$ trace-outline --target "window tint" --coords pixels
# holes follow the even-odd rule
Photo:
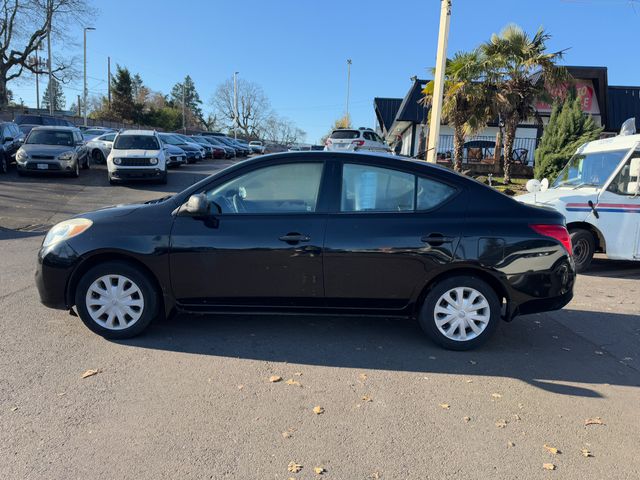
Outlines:
[[[612,181],[608,188],[609,191],[622,195],[640,195],[640,152],[635,152]]]
[[[341,204],[341,211],[346,212],[372,211],[385,212],[412,211],[414,207],[415,189],[415,179],[414,175],[394,170],[364,165],[345,164],[343,168],[343,180]]]
[[[208,199],[217,203],[222,209],[223,213],[273,213],[314,212],[316,209],[322,174],[323,163],[294,163],[266,167],[245,174],[211,190],[206,192]]]
[[[158,142],[155,136],[149,135],[119,135],[116,139],[113,148],[117,150],[137,149],[146,150],[158,150],[159,148]]]
[[[438,206],[454,195],[456,191],[453,187],[434,180],[419,177],[417,185],[418,186],[417,195],[417,210],[429,210]]]
[[[329,138],[334,139],[354,139],[359,138],[359,136],[360,132],[356,130],[337,130],[333,132],[332,133]]]
[[[115,133],[111,134],[107,134],[100,137],[100,140],[109,142],[113,142],[115,138]]]

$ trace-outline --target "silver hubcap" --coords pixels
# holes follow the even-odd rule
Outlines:
[[[144,308],[144,299],[140,288],[131,280],[125,276],[112,274],[103,276],[94,281],[88,289],[86,296],[86,306],[89,314],[96,323],[105,328],[112,330],[120,330],[130,327],[138,321],[142,315]]]
[[[439,298],[436,304],[434,314],[435,324],[440,332],[449,339],[457,341],[469,341],[479,336],[486,328],[490,320],[490,309],[487,299],[478,291],[469,287],[457,287],[446,292]]]

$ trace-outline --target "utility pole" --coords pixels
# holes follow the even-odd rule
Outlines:
[[[182,88],[182,115],[183,133],[186,134],[186,120],[185,99],[185,83],[187,83],[183,81]]]
[[[50,19],[47,31],[48,57],[47,62],[49,81],[48,85],[49,101],[49,112],[53,117],[54,113],[54,100],[52,84],[53,75],[52,74],[51,46],[51,41],[50,37],[51,31],[51,21]]]
[[[234,72],[234,78],[233,76],[234,82],[233,81],[234,89],[234,139],[237,139],[237,135],[238,119],[238,109],[237,86],[237,76],[239,72]]]
[[[452,4],[452,0],[441,0],[441,11],[436,62],[436,66],[434,82],[434,89],[430,121],[429,138],[427,146],[427,161],[431,163],[436,163],[437,159],[437,152],[440,133],[444,87],[444,82],[446,62],[446,54],[448,41]]]
[[[349,109],[350,87],[350,71],[352,63],[352,59],[347,59],[347,70],[348,68],[347,77],[347,86],[346,107],[346,118],[349,119]]]
[[[87,93],[88,95],[87,83],[87,31],[94,30],[96,29],[93,27],[85,27],[83,31],[84,43],[84,77],[83,100],[84,121],[83,123],[86,128],[87,125]]]
[[[111,68],[110,55],[108,58],[108,102],[109,110],[111,107]]]
[[[77,96],[77,114],[79,118],[82,114],[81,105],[81,97],[79,93]]]
[[[35,50],[34,55],[35,53],[36,80],[36,98],[37,110],[41,109],[40,108],[39,86],[39,78],[40,60],[38,56],[38,51],[41,47],[41,43],[38,43],[38,45]]]

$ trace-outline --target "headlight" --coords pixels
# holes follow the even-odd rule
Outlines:
[[[150,160],[150,164],[152,165],[156,165],[158,163],[158,159],[156,158],[151,158]]]
[[[71,161],[73,158],[73,152],[70,151],[60,154],[58,157],[59,160],[66,161]]]
[[[93,223],[91,220],[83,218],[78,218],[61,222],[50,229],[43,242],[43,247],[47,247],[54,244],[74,237],[86,231]]]
[[[121,163],[121,159],[119,158],[113,158],[113,163],[116,165],[120,165]]]
[[[19,162],[25,162],[29,158],[27,154],[24,150],[21,149],[20,148],[16,154],[16,160]]]

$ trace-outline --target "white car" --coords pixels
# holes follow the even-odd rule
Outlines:
[[[261,141],[251,141],[250,143],[249,141],[249,146],[251,149],[253,153],[262,154],[266,153],[265,152],[265,147]]]
[[[577,272],[585,271],[589,267],[595,251],[605,253],[609,259],[633,260],[640,261],[640,135],[632,134],[589,142],[580,147],[549,188],[547,182],[530,181],[528,187],[529,193],[515,198],[521,202],[551,207],[564,214],[571,237]]]
[[[390,153],[391,149],[378,134],[371,129],[364,128],[358,129],[337,129],[332,131],[325,143],[325,151],[356,151],[379,152]]]
[[[105,163],[108,156],[112,148],[114,140],[118,132],[111,132],[99,136],[87,142],[86,145],[89,150],[91,158],[96,164],[100,164]]]
[[[125,130],[116,135],[113,146],[107,160],[108,177],[111,184],[129,180],[154,180],[165,185],[167,181],[167,152],[156,132],[147,130]]]

